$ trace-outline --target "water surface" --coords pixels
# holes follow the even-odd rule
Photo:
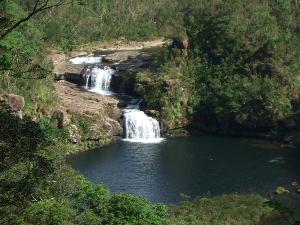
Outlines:
[[[288,184],[294,181],[300,181],[300,151],[296,149],[284,149],[273,143],[235,138],[211,137],[204,136],[200,137],[188,137],[170,138],[160,143],[152,144],[135,143],[120,141],[115,144],[91,151],[78,154],[69,159],[69,163],[94,183],[103,183],[114,192],[126,192],[144,197],[154,202],[171,203],[178,203],[181,193],[194,197],[207,194],[216,195],[235,192],[240,193],[257,193],[265,195],[274,190],[277,186]]]

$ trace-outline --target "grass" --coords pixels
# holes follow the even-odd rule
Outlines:
[[[228,194],[230,195],[224,195],[217,197],[199,197],[192,201],[184,200],[180,205],[172,207],[170,217],[171,222],[177,225],[255,225],[260,221],[261,217],[265,215],[271,211],[271,208],[264,204],[266,200],[260,196],[254,195]]]

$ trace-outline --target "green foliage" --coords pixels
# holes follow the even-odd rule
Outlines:
[[[260,1],[232,0],[228,1],[216,0],[210,2],[195,0],[184,1],[164,0],[104,0],[100,1],[91,0],[87,1],[75,1],[71,4],[45,11],[22,25],[0,41],[0,96],[11,92],[25,97],[25,115],[40,119],[39,125],[27,117],[21,121],[4,102],[0,103],[0,223],[5,224],[139,224],[169,224],[166,206],[154,204],[144,199],[127,194],[112,194],[104,185],[93,185],[80,176],[63,162],[62,156],[72,151],[74,147],[67,140],[68,134],[65,130],[57,128],[57,120],[42,116],[53,109],[57,100],[53,93],[53,81],[50,75],[52,67],[46,56],[48,47],[59,47],[65,50],[70,50],[86,42],[118,39],[137,40],[163,36],[184,35],[184,25],[190,41],[189,59],[179,56],[180,51],[173,49],[162,54],[161,61],[162,67],[160,72],[155,74],[148,73],[132,74],[124,81],[126,86],[135,86],[135,91],[144,96],[148,107],[161,111],[161,117],[172,128],[195,124],[199,126],[211,125],[223,127],[235,126],[251,129],[271,127],[278,122],[293,114],[292,97],[298,85],[299,65],[299,12],[294,0]],[[263,205],[263,199],[256,196],[229,195],[215,198],[199,198],[191,202],[186,201],[172,210],[170,221],[176,224],[255,224],[270,208]],[[1,34],[10,25],[27,15],[33,5],[34,1],[9,0],[0,2],[1,16],[0,24]],[[73,118],[83,133],[88,133],[92,122],[86,118]]]
[[[111,197],[108,202],[106,211],[104,215],[107,214],[108,216],[104,223],[105,224],[118,224],[122,225],[129,224],[135,225],[142,224],[147,224],[160,225],[167,224],[167,221],[164,219],[167,215],[167,210],[165,206],[159,205],[154,205],[147,200],[127,194],[119,194]]]
[[[42,143],[46,146],[51,145],[53,145],[58,142],[65,142],[67,139],[69,134],[63,129],[61,129],[57,128],[57,122],[54,118],[50,118],[44,117],[40,119],[39,124],[40,127],[44,135],[44,143]]]
[[[258,196],[252,195],[240,195],[233,194],[229,195],[225,195],[218,197],[207,197],[197,198],[192,201],[184,201],[178,206],[174,206],[172,210],[170,219],[174,224],[183,225],[230,225],[234,224],[243,225],[254,225],[259,223],[261,217],[271,211],[269,207],[264,205],[265,200]]]
[[[39,201],[30,205],[31,206],[27,209],[26,209],[24,217],[25,217],[25,221],[29,224],[52,225],[70,225],[75,224],[71,222],[75,214],[74,211],[65,204],[63,204],[59,203],[54,200],[50,199],[51,200],[45,200]]]
[[[22,120],[15,116],[14,114],[4,102],[0,102],[0,143],[1,147],[0,156],[1,160],[0,167],[0,222],[8,222],[8,220],[13,219],[13,215],[16,213],[21,213],[36,192],[37,188],[42,182],[45,176],[53,172],[52,162],[39,154],[39,147],[44,143],[44,136],[39,126],[27,118]]]
[[[185,25],[189,41],[188,58],[180,57],[180,52],[174,48],[163,51],[161,59],[163,67],[158,74],[148,74],[140,75],[137,84],[137,89],[145,98],[148,107],[160,110],[162,114],[162,118],[170,128],[175,128],[185,124],[197,129],[230,131],[231,130],[269,130],[277,127],[278,123],[292,117],[294,113],[293,99],[299,88],[299,48],[299,6],[293,1],[268,1],[264,2],[258,1],[232,0],[228,1],[203,1],[185,15]],[[151,90],[147,95],[147,90]]]
[[[26,102],[24,111],[26,115],[30,115],[31,116],[44,113],[44,111],[49,109],[54,106],[57,99],[53,94],[52,78],[46,78],[51,71],[52,67],[46,56],[45,45],[43,42],[43,33],[39,24],[33,21],[29,21],[21,25],[18,29],[11,33],[3,39],[0,40],[0,95],[8,93],[12,93],[24,96]],[[5,12],[10,21],[16,21],[27,15],[26,10],[19,4],[15,1],[5,1],[7,3]]]
[[[182,16],[179,12],[183,7],[180,1],[162,0],[158,1],[150,0],[126,0],[122,1],[112,0],[106,0],[100,1],[95,0],[91,1],[86,1],[80,4],[73,4],[50,11],[45,18],[43,18],[44,23],[43,30],[45,34],[46,40],[49,43],[67,50],[74,48],[77,45],[95,41],[112,40],[122,38],[128,40],[143,40],[159,36],[169,36],[183,29],[183,21]]]

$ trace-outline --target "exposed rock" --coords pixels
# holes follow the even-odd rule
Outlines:
[[[279,195],[288,194],[289,192],[290,191],[285,188],[280,186],[278,187],[277,188],[275,192],[275,193]]]
[[[70,51],[72,52],[68,52],[68,54],[67,54],[69,58],[73,58],[81,56],[87,55],[89,54],[85,51]]]
[[[162,135],[167,134],[168,130],[168,126],[167,125],[164,121],[160,121],[160,132]]]
[[[68,128],[70,135],[70,141],[74,143],[79,143],[81,141],[81,137],[79,133],[79,129],[75,126],[77,125],[72,124],[71,126],[70,124],[69,130]]]
[[[13,109],[11,110],[18,111],[22,111],[22,109],[23,109],[25,105],[25,101],[23,96],[16,95],[12,94],[9,94],[8,97],[8,102],[9,106]]]
[[[119,50],[125,51],[125,50],[129,51],[136,50],[140,50],[145,48],[162,47],[162,46],[170,44],[171,40],[166,40],[163,38],[159,38],[154,40],[141,42],[135,41],[128,41],[126,40],[116,41],[112,43],[108,43],[102,42],[92,44],[94,45],[89,44],[89,46],[83,46],[81,50],[91,52],[96,51],[114,51]]]
[[[91,128],[90,133],[88,137],[89,140],[100,140],[103,136],[103,135],[98,125],[99,124],[94,124]]]
[[[109,64],[113,63],[113,60],[111,58],[103,57],[102,58],[102,63],[108,63]]]
[[[66,74],[80,74],[84,66],[85,65],[78,65],[72,64],[69,60],[71,55],[72,56],[76,57],[78,55],[74,53],[69,53],[69,57],[67,54],[59,52],[52,52],[49,56],[53,64],[54,68],[53,67],[54,78],[57,80],[62,80],[66,79]]]
[[[91,125],[91,131],[83,137],[79,137],[79,128],[77,125],[77,131],[74,127],[72,130],[72,139],[76,140],[84,138],[93,140],[97,140],[105,136],[116,136],[122,134],[122,128],[119,122],[122,114],[121,110],[118,106],[119,100],[112,96],[105,96],[91,92],[86,91],[82,89],[76,85],[66,81],[60,81],[55,83],[55,87],[56,93],[61,100],[61,105],[59,111],[68,113],[66,114],[60,113],[61,118],[60,123],[61,125],[69,121],[70,115],[77,115],[78,117],[85,118],[92,121],[90,125]]]
[[[136,51],[124,51],[120,52],[117,52],[109,54],[105,56],[105,60],[109,62],[116,62],[117,64],[112,65],[112,68],[117,70],[120,71],[128,71],[137,72],[142,71],[148,69],[154,71],[157,67],[154,62],[154,58],[155,58],[152,54],[144,52]]]
[[[23,109],[25,105],[25,101],[23,96],[16,95],[12,94],[7,94],[9,95],[4,95],[3,101],[4,99],[7,103],[15,113],[15,115],[19,117],[21,119],[23,118],[22,109]]]

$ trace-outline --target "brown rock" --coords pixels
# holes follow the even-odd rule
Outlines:
[[[9,106],[13,109],[12,110],[19,112],[17,111],[22,111],[22,109],[23,109],[25,105],[25,101],[23,96],[16,95],[12,94],[8,95],[8,102]]]
[[[70,117],[66,111],[60,110],[55,112],[54,111],[53,115],[57,120],[57,126],[58,128],[62,128],[66,126],[66,125],[70,123]]]

